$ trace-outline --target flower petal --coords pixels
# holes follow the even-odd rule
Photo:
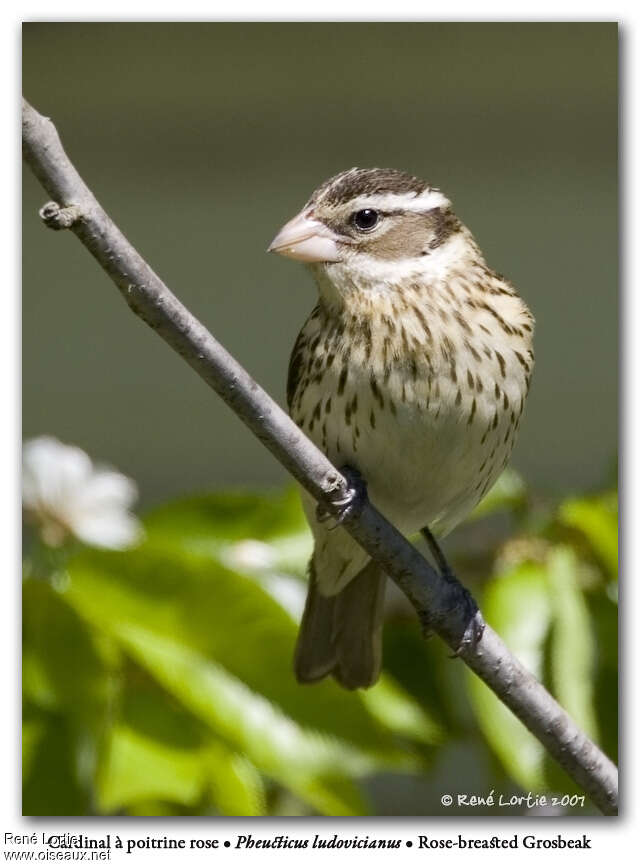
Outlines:
[[[27,516],[39,525],[42,538],[49,545],[60,544],[69,532],[89,545],[107,548],[122,549],[138,542],[142,536],[141,524],[128,510],[137,497],[137,488],[133,481],[113,470],[94,466],[88,455],[79,448],[63,444],[53,437],[43,436],[25,443],[23,450],[23,505]]]
[[[122,550],[138,544],[144,536],[142,526],[136,517],[125,512],[114,510],[110,510],[102,513],[94,514],[86,513],[78,517],[73,526],[73,531],[77,538],[90,546],[118,550]]]

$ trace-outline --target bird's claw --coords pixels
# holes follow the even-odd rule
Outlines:
[[[478,610],[468,624],[457,648],[451,656],[451,658],[459,658],[467,648],[475,649],[482,638],[485,628],[485,623],[480,612]]]
[[[471,594],[462,584],[458,583],[457,588],[459,598],[455,603],[464,607],[465,611],[464,619],[466,623],[466,627],[457,647],[450,658],[459,658],[467,648],[475,649],[482,638],[485,628],[485,623],[481,613],[476,603]]]
[[[367,499],[367,489],[365,481],[359,471],[345,465],[340,471],[343,476],[347,481],[347,486],[342,495],[334,497],[328,505],[318,504],[316,511],[316,518],[321,523],[333,520],[335,524],[329,528],[334,529],[341,525],[344,521],[360,513]]]
[[[450,657],[452,659],[460,657],[465,650],[477,646],[482,637],[485,628],[485,624],[481,614],[471,594],[456,578],[448,564],[442,575],[444,579],[451,583],[453,591],[453,597],[450,602],[451,609],[465,608],[463,618],[466,623],[466,627],[457,647]],[[436,618],[427,610],[421,610],[419,616],[423,638],[427,639],[436,632]]]

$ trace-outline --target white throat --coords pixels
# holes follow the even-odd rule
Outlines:
[[[447,281],[454,272],[458,273],[472,257],[476,259],[479,255],[471,244],[469,238],[463,230],[453,235],[427,255],[400,259],[384,259],[361,252],[347,252],[344,261],[311,265],[321,298],[331,306],[349,305],[350,295],[359,294],[391,293],[397,291],[400,284],[414,282],[426,285]]]

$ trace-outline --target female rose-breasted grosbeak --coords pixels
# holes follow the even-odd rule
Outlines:
[[[300,332],[289,363],[288,400],[291,417],[337,467],[348,466],[363,474],[372,503],[406,535],[427,527],[440,538],[464,518],[491,487],[508,461],[519,425],[533,367],[533,317],[510,283],[488,267],[471,233],[454,214],[445,195],[422,180],[394,169],[350,169],[326,181],[315,191],[300,213],[280,230],[269,249],[308,264],[318,285],[319,301]],[[314,501],[303,493],[303,503],[315,540],[308,595],[296,650],[295,669],[299,681],[310,682],[331,674],[346,688],[367,687],[377,680],[381,663],[382,610],[386,578],[379,567],[343,528],[331,528],[318,518]]]

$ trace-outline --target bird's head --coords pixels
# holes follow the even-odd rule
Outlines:
[[[268,250],[313,265],[321,284],[327,279],[336,286],[362,288],[394,284],[402,274],[440,274],[449,262],[457,261],[474,240],[451,211],[451,203],[440,191],[419,178],[394,169],[365,169],[353,168],[326,181],[314,193],[298,215],[284,225],[271,244]]]

